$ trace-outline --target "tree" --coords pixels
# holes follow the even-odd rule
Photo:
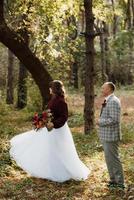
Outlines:
[[[86,57],[85,76],[85,104],[84,108],[85,130],[85,134],[89,134],[94,128],[94,79],[95,75],[94,62],[94,56],[95,52],[94,47],[94,39],[95,35],[94,30],[94,17],[92,9],[93,5],[92,4],[92,0],[84,0],[85,15],[86,27],[85,37],[86,49]]]
[[[13,87],[14,89],[13,84],[13,68],[14,62],[13,64],[14,57],[11,51],[8,49],[8,65],[7,80],[7,88],[6,103],[9,104],[13,104],[14,100],[14,91]]]
[[[42,96],[43,100],[43,104],[44,106],[47,102],[49,98],[49,82],[53,79],[45,68],[46,64],[44,61],[44,67],[43,65],[38,58],[34,55],[26,44],[20,36],[14,31],[9,28],[6,23],[4,17],[4,0],[0,0],[0,41],[12,51],[24,65],[32,75],[33,78],[38,86]]]
[[[23,64],[23,63],[20,62],[19,65],[19,71],[18,88],[18,95],[17,104],[17,108],[20,108],[21,109],[25,107],[27,103],[27,83],[26,85],[27,81],[26,82],[28,73],[26,68]],[[20,21],[21,27],[19,31],[19,33],[27,45],[28,47],[29,43],[29,35],[30,33],[28,31],[28,25],[24,25],[29,22],[28,21],[27,17],[29,13],[29,8],[26,14],[22,14],[21,16],[21,20]]]
[[[110,72],[108,71],[109,67],[108,69],[109,66],[106,64],[108,64],[107,60],[108,52],[107,53],[108,48],[106,48],[108,43],[107,39],[108,37],[108,31],[106,27],[106,23],[103,21],[98,20],[97,25],[95,25],[97,31],[100,32],[100,47],[101,53],[100,51],[101,63],[101,73],[102,81],[104,82],[108,80],[108,77],[109,73],[107,75],[107,71]]]
[[[108,78],[106,79],[110,80],[110,65],[109,50],[109,41],[108,36],[109,32],[108,25],[104,22],[103,21],[104,31],[104,37],[105,51],[105,64],[106,74]]]
[[[17,104],[17,108],[21,109],[25,107],[27,103],[27,87],[26,83],[27,75],[27,73],[28,75],[27,70],[23,64],[23,63],[20,62],[19,65],[19,71],[18,86],[18,95]]]
[[[134,7],[133,7],[134,5],[133,0],[128,0],[127,5],[127,10],[126,14],[127,22],[127,28],[129,32],[129,39],[128,44],[129,42],[128,46],[129,44],[129,64],[128,69],[129,67],[128,82],[130,84],[132,84],[133,80],[132,79],[132,75],[133,59],[133,52],[132,54],[133,50],[133,44],[132,39],[131,32],[134,26],[133,27],[133,23],[134,15],[133,17],[134,10],[133,12]]]
[[[117,29],[117,21],[118,17],[115,12],[115,1],[113,0],[111,0],[113,11],[113,37],[115,38],[116,37]]]

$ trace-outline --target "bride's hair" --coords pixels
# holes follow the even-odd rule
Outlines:
[[[52,80],[54,81],[51,81],[49,85],[52,90],[53,93],[58,96],[62,96],[65,97],[65,89],[63,84],[62,81],[56,80]]]

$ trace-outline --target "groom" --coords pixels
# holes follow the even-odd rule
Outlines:
[[[114,95],[115,85],[111,82],[107,82],[103,84],[102,89],[102,94],[104,98],[104,102],[102,105],[99,122],[98,121],[99,129],[99,136],[103,146],[105,157],[105,159],[107,166],[110,178],[110,180],[107,186],[110,188],[119,188],[124,189],[124,179],[122,165],[119,156],[118,150],[119,142],[121,139],[120,120],[121,111],[120,100]]]

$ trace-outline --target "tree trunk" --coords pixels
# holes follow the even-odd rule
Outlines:
[[[19,67],[19,71],[18,88],[18,95],[17,108],[22,109],[27,105],[27,83],[26,85],[27,79],[27,75],[28,75],[26,67],[20,62]],[[19,33],[27,45],[29,45],[29,39],[28,28],[26,24],[25,26],[24,20],[26,23],[27,19],[27,15],[23,14],[22,13],[21,22],[21,28],[19,32]],[[29,14],[28,12],[27,14]]]
[[[4,0],[0,0],[0,20],[1,22],[4,21]]]
[[[101,54],[101,70],[102,80],[103,82],[107,81],[108,77],[106,73],[106,63],[105,50],[105,46],[104,35],[102,34],[100,34],[100,40]]]
[[[0,0],[0,41],[12,51],[24,65],[32,75],[33,78],[38,86],[42,96],[43,100],[43,105],[44,105],[48,102],[49,96],[49,82],[53,79],[40,61],[31,51],[27,45],[22,39],[21,37],[20,37],[12,30],[7,26],[4,20],[3,13],[3,0]]]
[[[73,83],[74,88],[78,88],[78,68],[77,59],[75,55],[76,53],[72,50],[74,49],[70,49],[70,55],[71,53],[74,59],[74,60],[73,64],[71,60],[70,64],[71,62],[70,66],[71,66],[70,74],[69,79],[70,77],[70,82],[71,86]],[[77,30],[78,28],[76,23],[76,19],[74,15],[73,15],[66,19],[67,21],[68,28],[70,27],[70,23],[72,26],[72,23],[75,28],[74,27],[72,32],[71,30],[71,34],[70,32],[69,36],[72,41],[75,40],[76,40],[78,34],[78,30]]]
[[[78,63],[76,62],[74,62],[72,66],[73,80],[73,82],[74,88],[78,89]]]
[[[109,46],[108,35],[109,33],[108,26],[104,21],[103,23],[104,31],[105,35],[104,39],[105,47],[105,67],[107,78],[108,76],[107,80],[110,80],[110,72],[111,74],[110,70],[111,72],[110,67],[109,50]]]
[[[117,28],[117,21],[118,17],[115,13],[115,4],[114,0],[111,0],[113,9],[113,38],[117,37],[116,36]]]
[[[101,56],[101,67],[102,81],[105,82],[108,78],[107,74],[106,73],[106,64],[105,49],[105,39],[104,41],[105,35],[105,30],[103,26],[103,22],[101,22],[101,26],[100,29],[102,33],[100,35],[100,42]]]
[[[14,100],[14,96],[13,83],[13,65],[14,57],[11,51],[8,49],[8,65],[7,80],[7,90],[6,103],[9,104],[13,104]]]
[[[132,54],[133,50],[133,46],[132,37],[130,33],[129,40],[129,59],[128,74],[128,81],[127,79],[128,84],[132,84],[133,80],[132,77],[133,77],[132,73],[133,63],[133,52]],[[133,26],[133,22],[132,18],[133,12],[132,13],[133,7],[132,0],[128,0],[127,9],[127,25],[128,31],[132,31]]]
[[[132,12],[133,18],[132,25],[134,29],[134,0],[132,0]]]
[[[94,78],[95,74],[94,69],[94,16],[92,10],[92,0],[84,0],[85,15],[86,25],[85,41],[86,45],[86,57],[85,76],[85,102],[84,113],[85,125],[84,130],[85,128],[85,134],[90,134],[91,132],[94,128]]]
[[[26,83],[27,75],[27,70],[24,65],[20,62],[19,67],[19,74],[18,89],[18,95],[17,108],[23,109],[26,105],[27,103],[27,87]]]
[[[131,30],[131,0],[128,0],[127,7],[127,14],[126,12],[127,16],[127,29],[130,30]]]

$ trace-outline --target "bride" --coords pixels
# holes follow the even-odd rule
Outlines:
[[[88,178],[90,171],[83,163],[79,158],[76,150],[70,130],[67,123],[68,113],[68,109],[67,104],[65,101],[65,92],[64,87],[62,81],[55,80],[50,83],[50,89],[51,99],[48,104],[48,108],[50,109],[53,116],[52,122],[47,123],[47,129],[45,126],[37,131],[31,130],[13,137],[10,141],[11,144],[10,155],[22,169],[31,175],[31,176],[50,180],[58,182],[63,182],[71,179],[78,180],[84,180]],[[53,129],[49,132],[48,129]]]

